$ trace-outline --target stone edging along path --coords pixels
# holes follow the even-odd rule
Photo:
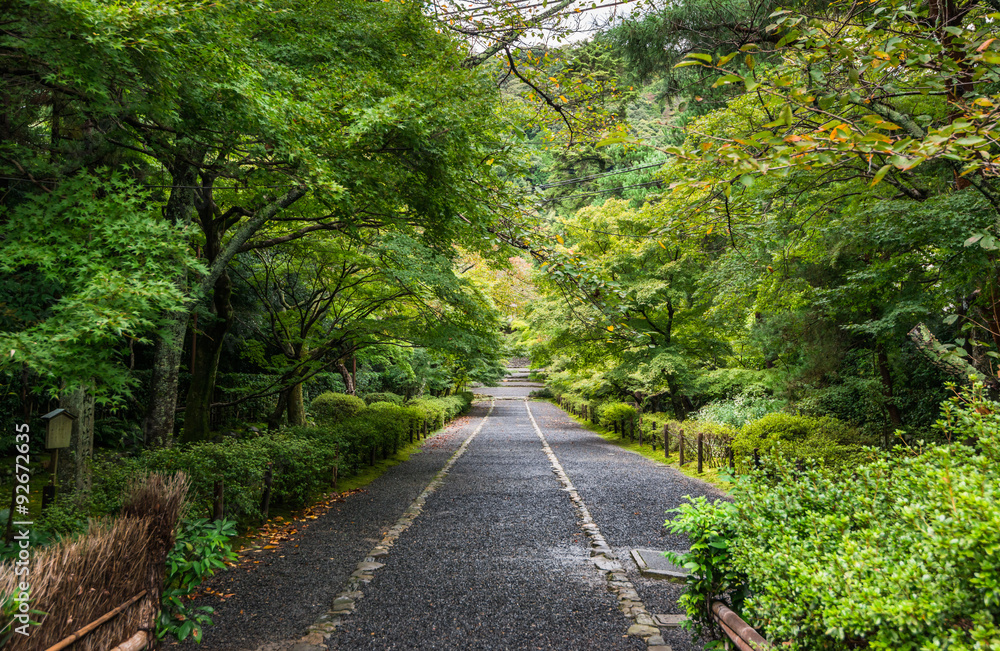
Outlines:
[[[494,403],[491,399],[490,407],[480,423],[459,447],[421,493],[411,504],[375,547],[371,550],[353,573],[346,586],[335,598],[331,610],[319,617],[317,621],[309,627],[305,636],[291,647],[291,651],[309,651],[326,649],[324,639],[333,633],[342,622],[344,618],[353,612],[356,601],[364,596],[361,587],[372,581],[374,572],[385,565],[376,560],[387,555],[390,549],[402,533],[410,527],[422,511],[427,498],[443,484],[448,473],[486,423],[493,411]]]
[[[529,401],[525,399],[525,407],[536,433],[541,440],[543,448],[551,463],[554,473],[569,495],[575,509],[580,526],[585,531],[592,548],[591,557],[596,567],[606,577],[608,590],[618,597],[620,610],[635,622],[628,630],[628,634],[644,638],[648,646],[648,651],[669,651],[671,647],[667,646],[635,587],[629,579],[623,567],[601,533],[584,502],[553,451],[531,412]]]

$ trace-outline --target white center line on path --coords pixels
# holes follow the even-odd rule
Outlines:
[[[577,518],[581,528],[585,531],[592,548],[591,557],[596,567],[606,577],[608,590],[617,596],[620,608],[624,614],[635,622],[628,630],[628,634],[645,638],[649,651],[669,651],[670,647],[666,646],[655,623],[628,577],[625,571],[603,536],[584,502],[553,451],[531,412],[529,400],[524,399],[526,410],[534,428],[551,463],[554,473],[569,495],[577,514]]]
[[[285,643],[279,646],[265,645],[258,651],[264,651],[273,648],[290,648],[294,651],[328,648],[324,645],[324,639],[333,633],[347,615],[353,612],[356,601],[364,596],[361,587],[373,579],[373,573],[385,565],[375,560],[388,554],[390,549],[401,534],[409,528],[422,511],[427,498],[443,484],[448,473],[483,428],[492,413],[495,402],[491,399],[488,411],[474,431],[467,437],[420,494],[411,504],[383,538],[367,555],[352,574],[345,588],[336,596],[330,610],[309,627],[307,635],[297,642],[291,644]]]

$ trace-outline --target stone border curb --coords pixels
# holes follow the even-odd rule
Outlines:
[[[619,602],[619,607],[625,616],[634,621],[626,633],[644,638],[649,651],[669,651],[670,647],[666,645],[656,624],[616,556],[604,538],[589,512],[587,507],[553,451],[531,412],[529,400],[525,400],[525,406],[536,433],[541,440],[543,449],[550,460],[554,473],[569,496],[577,515],[578,522],[586,534],[591,546],[591,558],[597,570],[605,576],[608,591],[615,595]]]
[[[320,617],[307,630],[307,634],[291,647],[292,651],[319,651],[329,649],[324,643],[325,638],[335,632],[337,627],[354,611],[356,602],[363,597],[362,587],[373,580],[375,571],[385,566],[378,559],[388,555],[390,549],[401,534],[409,528],[422,511],[427,498],[443,484],[448,473],[486,423],[494,408],[492,399],[488,411],[474,431],[467,437],[420,494],[409,506],[376,546],[370,551],[352,574],[345,587],[335,598],[329,611]]]

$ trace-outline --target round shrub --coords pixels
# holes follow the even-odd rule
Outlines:
[[[735,455],[744,459],[752,457],[754,449],[759,449],[761,455],[779,453],[787,457],[799,459],[815,459],[830,465],[841,465],[858,461],[863,455],[863,448],[858,443],[858,432],[848,424],[832,417],[815,418],[781,413],[773,413],[743,426],[732,443]]]
[[[316,397],[311,404],[311,411],[317,422],[328,425],[341,422],[363,410],[366,406],[365,401],[358,397],[340,393],[327,392]]]
[[[637,412],[633,406],[620,402],[612,402],[602,405],[599,409],[599,417],[602,424],[620,423],[635,418]]]
[[[397,394],[389,392],[379,392],[365,395],[365,401],[369,406],[379,402],[386,403],[390,403],[398,406],[402,406],[404,401],[403,397]]]

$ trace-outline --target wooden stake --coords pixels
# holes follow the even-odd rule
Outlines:
[[[703,433],[699,431],[697,438],[697,472],[702,475],[703,472]]]
[[[263,522],[268,519],[269,504],[271,496],[271,492],[273,477],[272,463],[268,462],[264,475],[264,489],[261,509]]]

